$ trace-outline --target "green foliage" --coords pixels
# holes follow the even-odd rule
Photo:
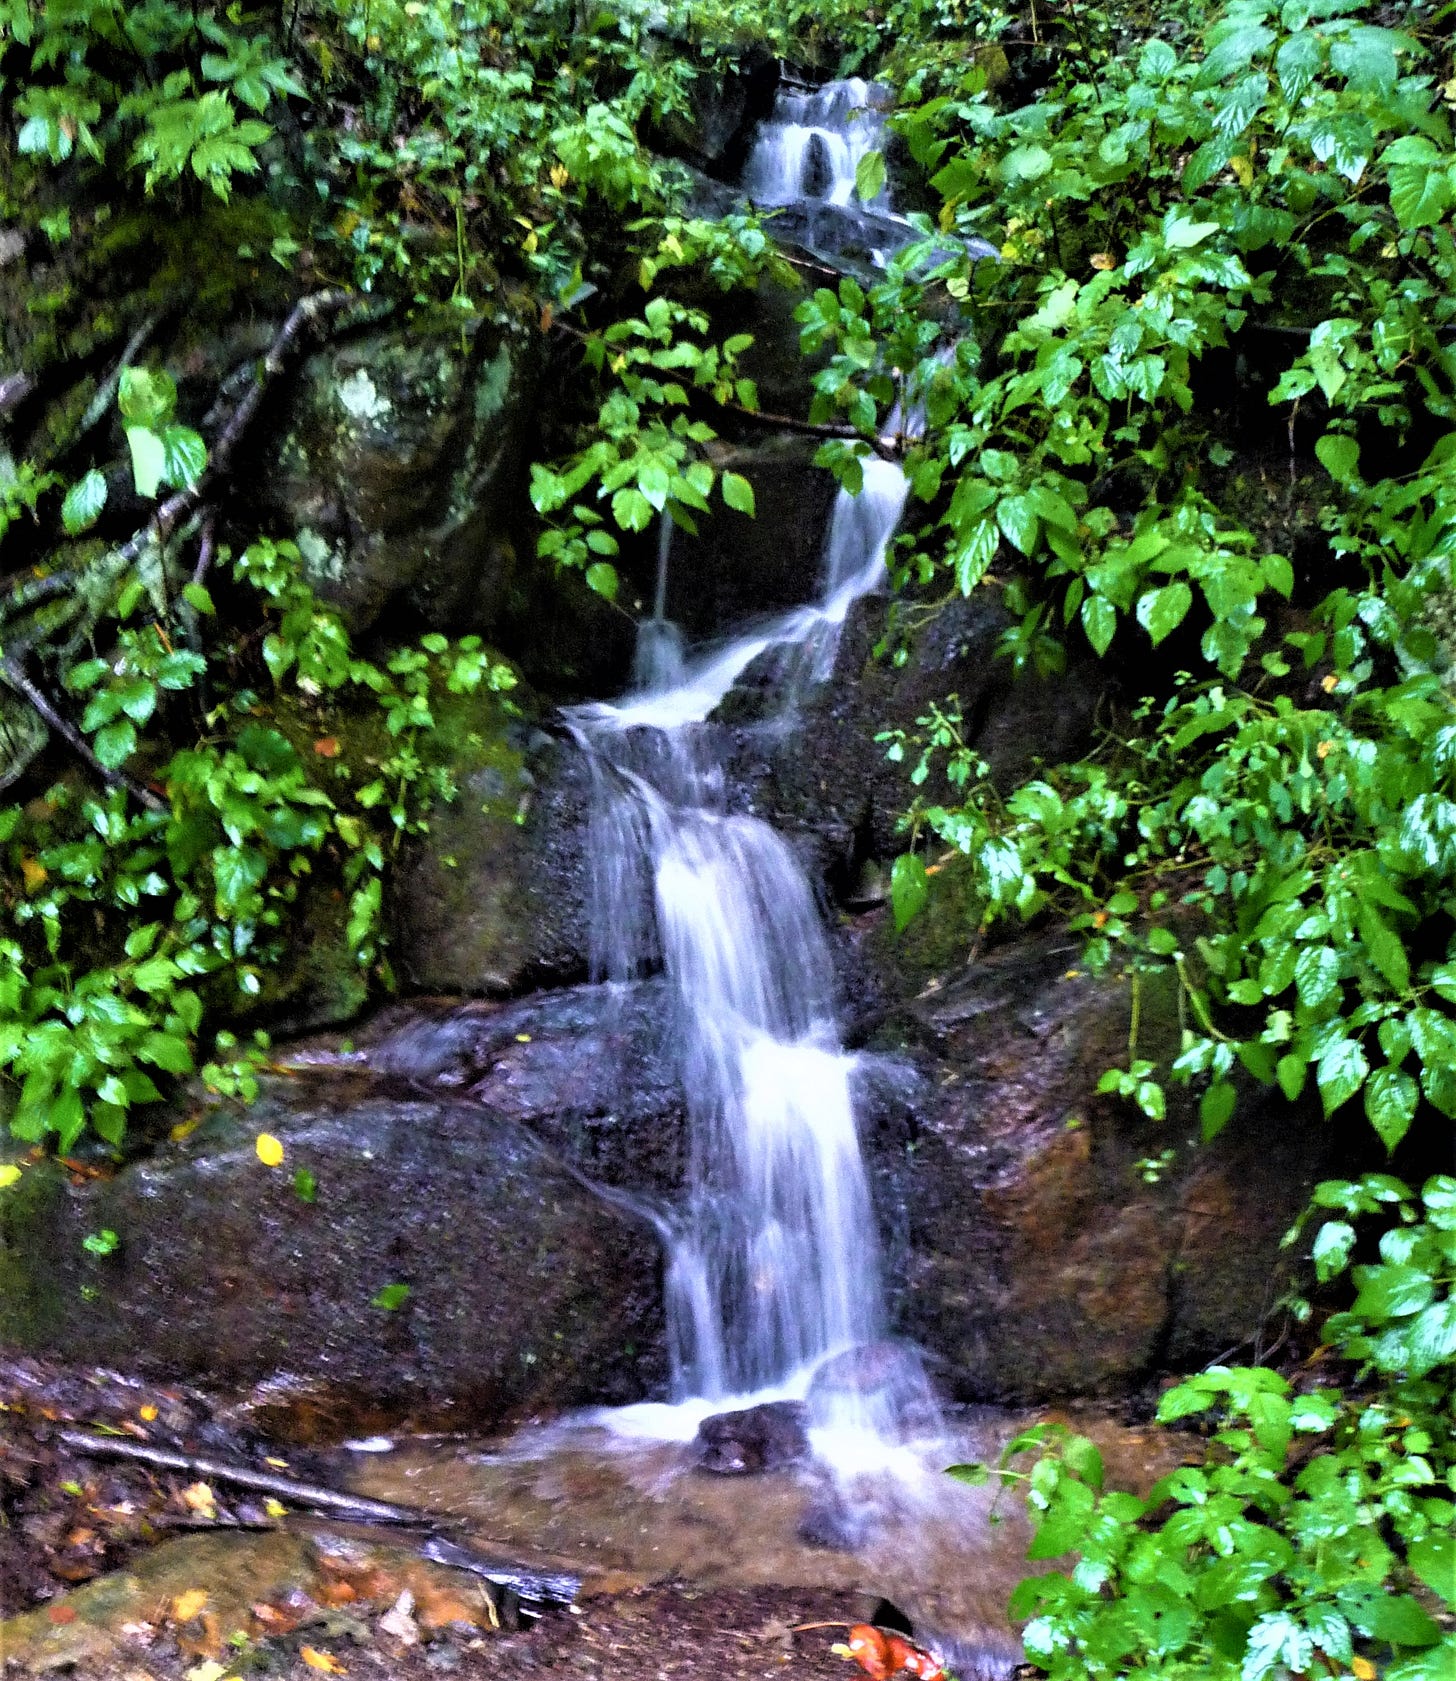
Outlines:
[[[109,0],[69,0],[62,4],[35,5],[29,0],[8,0],[0,9],[0,91],[22,119],[16,140],[20,152],[59,166],[79,157],[118,170],[142,171],[145,192],[193,176],[226,202],[235,177],[259,171],[258,151],[273,130],[257,116],[241,116],[238,103],[261,115],[277,97],[301,96],[304,91],[288,65],[263,36],[238,23],[238,8],[181,6],[161,0],[140,8]]]
[[[1046,1562],[1075,1551],[1076,1564],[1023,1580],[1012,1601],[1031,1661],[1052,1678],[1201,1675],[1238,1681],[1307,1673],[1384,1673],[1403,1681],[1436,1681],[1456,1659],[1456,1638],[1431,1615],[1456,1603],[1456,1508],[1453,1504],[1453,1369],[1456,1365],[1456,1178],[1432,1177],[1418,1198],[1398,1180],[1378,1174],[1357,1182],[1326,1182],[1315,1191],[1315,1206],[1349,1216],[1321,1224],[1312,1249],[1321,1278],[1344,1274],[1358,1239],[1353,1221],[1372,1213],[1395,1221],[1380,1239],[1381,1262],[1353,1268],[1359,1292],[1350,1309],[1327,1319],[1323,1334],[1336,1353],[1379,1381],[1375,1391],[1299,1390],[1269,1369],[1214,1367],[1167,1390],[1159,1403],[1159,1421],[1207,1428],[1201,1465],[1186,1463],[1158,1481],[1145,1500],[1103,1488],[1102,1460],[1094,1444],[1057,1425],[1036,1426],[1009,1444],[998,1467],[1003,1486],[1024,1485],[1035,1531],[1028,1558]],[[958,1467],[963,1481],[984,1473],[981,1467]],[[1030,1453],[1037,1456],[1029,1472],[1014,1468]]]
[[[1061,671],[1069,643],[1143,662],[1167,648],[1164,685],[1087,761],[1053,768],[1006,794],[964,744],[953,705],[889,745],[917,768],[912,843],[939,842],[972,861],[983,921],[1059,907],[1089,934],[1089,962],[1176,967],[1194,1019],[1173,1075],[1206,1085],[1204,1128],[1210,1136],[1230,1119],[1235,1063],[1295,1096],[1310,1080],[1328,1113],[1359,1099],[1387,1147],[1399,1144],[1424,1104],[1456,1115],[1456,1040],[1448,1012],[1446,908],[1453,865],[1451,655],[1437,622],[1456,538],[1451,482],[1449,326],[1456,296],[1456,252],[1441,206],[1456,165],[1445,102],[1420,37],[1372,22],[1356,0],[1309,8],[1236,0],[1179,48],[1158,37],[1118,51],[1102,13],[1086,13],[1041,98],[1015,111],[992,107],[979,68],[894,119],[943,201],[939,218],[868,292],[850,280],[800,306],[805,347],[832,353],[816,384],[815,415],[875,436],[905,396],[924,408],[925,433],[905,440],[906,472],[932,520],[900,569],[906,582],[944,569],[965,594],[995,578],[1016,621],[1002,645],[1015,666]],[[1214,491],[1207,468],[1235,457],[1197,397],[1198,362],[1251,330],[1286,350],[1268,401],[1320,416],[1318,528],[1331,565],[1308,582]],[[1129,1066],[1110,1085],[1156,1114],[1158,1070]],[[853,486],[863,445],[830,444],[823,457]],[[968,332],[946,351],[933,312],[958,303]],[[992,262],[964,242],[987,234],[1001,254]]]

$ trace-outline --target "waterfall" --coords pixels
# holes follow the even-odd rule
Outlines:
[[[750,663],[772,651],[788,684],[828,675],[848,607],[883,581],[885,552],[905,502],[906,482],[897,466],[868,460],[861,495],[839,494],[828,533],[821,597],[685,662],[674,686],[637,687],[617,703],[573,707],[567,719],[591,758],[597,783],[592,833],[594,962],[601,980],[627,980],[660,961],[671,982],[676,1038],[690,1125],[689,1184],[668,1234],[667,1303],[674,1382],[678,1396],[715,1399],[771,1387],[846,1348],[884,1334],[878,1240],[851,1096],[852,1059],[841,1047],[834,1018],[832,961],[811,885],[790,846],[764,822],[728,811],[708,718]]]
[[[868,457],[859,494],[838,493],[826,535],[817,597],[689,654],[665,614],[671,522],[661,524],[655,614],[641,625],[632,688],[619,701],[573,707],[566,716],[592,767],[592,960],[597,979],[624,982],[660,965],[670,982],[672,1039],[682,1078],[690,1136],[687,1184],[664,1224],[669,1346],[676,1399],[709,1407],[754,1393],[804,1392],[825,1361],[884,1336],[885,1318],[877,1226],[853,1107],[854,1060],[838,1038],[830,947],[810,881],[790,845],[767,824],[729,810],[713,712],[752,664],[790,707],[802,687],[830,677],[846,615],[854,602],[885,583],[887,555],[909,488],[898,465]],[[748,163],[748,189],[765,202],[786,202],[812,191],[850,217],[867,214],[849,204],[857,160],[883,137],[877,88],[851,80],[781,98]],[[820,1421],[890,1434],[893,1421],[861,1410],[852,1421],[835,1399],[820,1409]]]
[[[857,165],[866,154],[883,146],[885,88],[858,78],[829,83],[810,94],[779,93],[772,118],[763,124],[748,163],[744,183],[751,199],[764,206],[784,206],[813,199],[847,207],[853,198]]]

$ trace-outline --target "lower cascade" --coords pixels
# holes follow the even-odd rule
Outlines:
[[[884,1318],[876,1225],[853,1112],[852,1063],[836,1032],[830,950],[810,883],[789,845],[763,821],[728,810],[710,715],[751,662],[767,660],[786,706],[800,684],[828,676],[846,611],[885,578],[885,552],[906,499],[906,480],[896,465],[867,461],[861,495],[838,494],[826,545],[821,597],[687,659],[655,618],[643,630],[657,656],[638,663],[638,685],[617,703],[577,706],[568,721],[591,758],[595,777],[593,954],[599,978],[625,982],[659,961],[668,978],[691,1136],[689,1178],[683,1203],[665,1223],[670,1352],[676,1399],[721,1405],[731,1397],[803,1389],[823,1361],[883,1336]],[[829,1385],[823,1424],[879,1425],[875,1418],[843,1416],[861,1387]]]

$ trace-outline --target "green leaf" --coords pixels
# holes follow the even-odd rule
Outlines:
[[[923,908],[929,896],[929,881],[924,863],[916,854],[906,853],[896,858],[891,870],[891,902],[896,931],[901,931]]]
[[[1194,247],[1219,231],[1220,224],[1216,222],[1199,222],[1175,215],[1170,217],[1164,229],[1164,244],[1171,249],[1186,249]]]
[[[1319,1279],[1324,1282],[1337,1275],[1347,1266],[1355,1245],[1356,1233],[1349,1223],[1341,1221],[1327,1221],[1321,1225],[1312,1244],[1311,1253]]]
[[[720,477],[720,492],[724,502],[728,507],[751,517],[755,515],[756,507],[754,490],[750,481],[741,475],[726,471]]]
[[[1311,1008],[1316,1008],[1334,998],[1339,991],[1340,967],[1338,955],[1330,946],[1305,946],[1300,952],[1295,964],[1295,983],[1301,1003]]]
[[[1181,580],[1176,580],[1162,588],[1145,593],[1137,602],[1136,615],[1155,646],[1162,642],[1182,621],[1192,605],[1192,592],[1188,584]]]
[[[199,481],[206,467],[207,453],[204,441],[199,433],[185,426],[169,425],[162,434],[164,462],[164,476],[169,484],[178,489],[190,489]]]
[[[1402,1263],[1388,1263],[1355,1268],[1359,1292],[1351,1310],[1355,1315],[1381,1322],[1418,1313],[1432,1302],[1435,1287],[1430,1274],[1418,1266]]]
[[[62,522],[67,535],[77,536],[93,525],[105,507],[108,491],[106,478],[99,470],[91,469],[69,489],[62,503]]]
[[[615,601],[619,587],[619,576],[615,567],[607,561],[597,561],[585,570],[585,581],[591,589],[608,601]]]
[[[1083,602],[1081,610],[1081,622],[1089,643],[1099,657],[1105,655],[1115,635],[1117,622],[1117,612],[1112,603],[1101,595],[1089,595]]]
[[[1040,179],[1052,169],[1054,161],[1051,152],[1039,144],[1032,143],[1018,146],[1006,154],[1001,161],[1001,169],[1005,178],[1010,182],[1021,181],[1030,182]]]
[[[1440,1629],[1415,1600],[1409,1596],[1385,1594],[1380,1588],[1359,1586],[1341,1589],[1336,1595],[1337,1602],[1358,1630],[1374,1639],[1388,1641],[1397,1645],[1426,1646],[1433,1644],[1440,1638]]]
[[[1359,1090],[1368,1073],[1368,1060],[1358,1039],[1340,1038],[1333,1041],[1320,1056],[1315,1070],[1325,1114],[1330,1115]]]
[[[1450,1362],[1456,1355],[1456,1298],[1430,1305],[1419,1313],[1409,1329],[1406,1340],[1407,1353],[1405,1363],[1412,1377],[1422,1377],[1436,1366]]]
[[[1367,1117],[1389,1152],[1393,1151],[1407,1133],[1416,1112],[1418,1089],[1414,1078],[1397,1068],[1388,1066],[1376,1070],[1371,1076],[1366,1088],[1364,1102]]]
[[[1028,495],[1013,495],[1002,499],[996,506],[997,523],[1010,542],[1023,554],[1029,556],[1035,552],[1040,531],[1040,520]]]
[[[1456,1537],[1449,1533],[1432,1533],[1410,1545],[1407,1554],[1407,1563],[1426,1585],[1445,1599],[1448,1604],[1456,1604]]]
[[[886,166],[883,154],[876,149],[865,154],[856,165],[856,193],[861,201],[868,203],[878,198],[884,189],[886,178]]]
[[[1352,485],[1358,482],[1359,445],[1353,437],[1343,433],[1327,432],[1315,444],[1315,454],[1334,480],[1343,485]]]
[[[1225,1082],[1216,1082],[1206,1089],[1200,1101],[1200,1119],[1203,1141],[1207,1143],[1217,1136],[1233,1115],[1236,1105],[1236,1091],[1232,1084]]]
[[[968,1462],[947,1467],[945,1474],[958,1482],[971,1486],[982,1486],[989,1481],[990,1473],[987,1466],[979,1462]]]
[[[166,453],[162,438],[148,427],[141,425],[131,425],[125,430],[131,455],[135,487],[138,495],[149,499],[155,496],[159,485],[166,474]]]
[[[316,1178],[312,1171],[305,1167],[301,1167],[296,1170],[293,1180],[293,1188],[299,1200],[310,1204],[316,1201],[317,1187]]]
[[[1401,226],[1410,230],[1437,226],[1445,219],[1453,203],[1453,187],[1447,175],[1442,169],[1415,163],[1391,166],[1388,174],[1391,209]]]
[[[1368,901],[1361,904],[1357,916],[1357,926],[1367,956],[1397,994],[1403,994],[1408,990],[1410,981],[1409,962],[1403,941],[1383,920]]]
[[[1029,1560],[1038,1561],[1054,1558],[1076,1547],[1084,1540],[1093,1515],[1096,1497],[1092,1488],[1079,1481],[1064,1477],[1058,1484],[1026,1555]]]
[[[387,1311],[394,1311],[406,1301],[412,1293],[411,1286],[401,1283],[392,1283],[381,1288],[371,1300],[370,1305]]]
[[[654,510],[645,495],[633,485],[617,491],[612,498],[611,507],[613,517],[620,528],[640,532],[648,529],[654,517]]]

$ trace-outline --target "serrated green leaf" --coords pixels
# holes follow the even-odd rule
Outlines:
[[[1367,1117],[1389,1152],[1404,1138],[1414,1117],[1418,1098],[1418,1090],[1415,1079],[1398,1068],[1387,1066],[1377,1070],[1371,1075],[1365,1091],[1364,1103]]]
[[[68,535],[79,535],[93,525],[103,510],[107,501],[108,489],[105,477],[99,470],[91,469],[69,489],[62,503],[62,523]]]
[[[135,487],[138,495],[149,499],[155,496],[158,488],[166,473],[166,451],[161,437],[146,425],[132,425],[127,427],[126,434],[131,456]]]
[[[756,513],[755,493],[751,482],[745,477],[736,473],[724,471],[720,479],[720,494],[728,507],[751,517]]]

